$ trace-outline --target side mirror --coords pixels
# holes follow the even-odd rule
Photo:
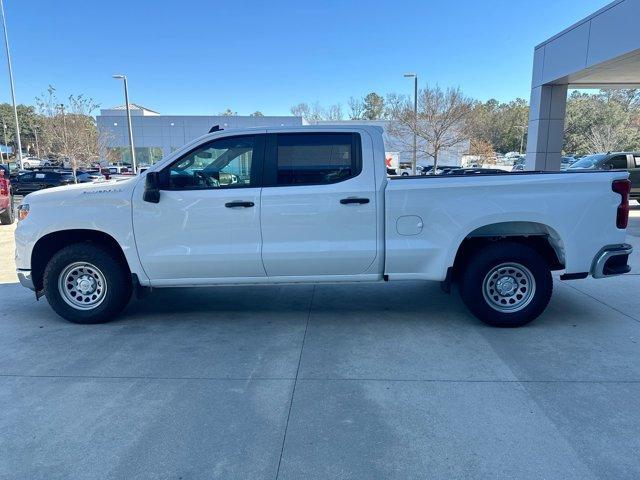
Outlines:
[[[143,196],[143,200],[147,202],[154,203],[159,203],[160,199],[160,177],[158,172],[147,172],[145,182],[145,187]]]

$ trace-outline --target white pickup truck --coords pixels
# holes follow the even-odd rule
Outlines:
[[[612,276],[628,272],[627,260],[632,248],[624,243],[628,218],[628,173],[613,171],[569,173],[510,173],[466,176],[458,175],[387,178],[382,133],[380,128],[355,125],[221,131],[206,135],[170,155],[144,173],[128,180],[54,188],[26,195],[17,212],[20,220],[15,234],[17,271],[21,283],[46,297],[56,313],[75,323],[96,323],[110,320],[126,306],[134,290],[140,293],[160,287],[317,282],[359,282],[413,280],[439,281],[446,290],[457,281],[463,301],[478,318],[492,325],[510,327],[523,325],[537,317],[547,306],[552,292],[552,271],[561,270],[563,279]]]

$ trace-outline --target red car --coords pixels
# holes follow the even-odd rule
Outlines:
[[[14,214],[12,206],[12,200],[9,176],[5,174],[7,173],[3,166],[0,166],[0,224],[7,225],[14,223]]]

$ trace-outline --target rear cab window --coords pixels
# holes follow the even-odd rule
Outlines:
[[[286,186],[317,185],[330,184],[344,181],[359,175],[362,169],[360,135],[356,133],[310,132],[312,133],[285,133],[271,134],[268,143],[268,167],[265,172],[265,186]]]

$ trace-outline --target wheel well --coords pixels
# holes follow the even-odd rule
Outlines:
[[[470,236],[465,239],[460,246],[456,255],[453,267],[453,279],[457,278],[458,274],[462,271],[464,266],[474,254],[490,244],[498,242],[505,242],[518,243],[529,246],[537,251],[548,263],[551,270],[560,270],[564,269],[564,265],[550,239],[547,235],[507,235],[505,236]]]
[[[42,289],[44,271],[48,262],[58,251],[67,246],[78,243],[91,243],[103,246],[108,248],[115,253],[123,265],[129,270],[128,264],[125,257],[122,249],[116,240],[111,236],[103,232],[85,229],[74,229],[55,232],[46,235],[37,241],[33,249],[31,256],[31,275],[37,292]]]

